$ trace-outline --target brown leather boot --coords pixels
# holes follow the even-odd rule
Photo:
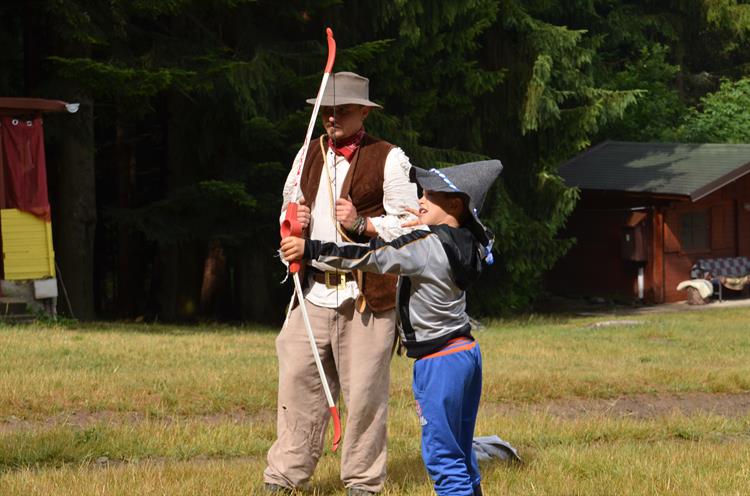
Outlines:
[[[348,488],[347,495],[348,496],[369,496],[377,494],[373,492],[366,490],[354,487]]]
[[[266,493],[284,495],[289,495],[293,494],[293,490],[289,488],[279,485],[271,483],[265,483],[264,490]]]

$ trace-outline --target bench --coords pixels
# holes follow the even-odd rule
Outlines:
[[[736,257],[698,259],[691,268],[691,279],[705,279],[710,278],[711,281],[718,285],[719,291],[719,301],[722,301],[722,284],[719,278],[723,277],[740,278],[750,275],[750,259],[747,257]]]

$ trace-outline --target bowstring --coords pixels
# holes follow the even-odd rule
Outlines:
[[[339,195],[338,188],[337,177],[338,171],[336,154],[337,142],[335,127],[337,121],[336,104],[336,76],[332,73],[333,113],[334,123],[332,140],[334,149],[332,154],[334,167],[333,178],[334,203],[332,204],[334,220],[334,240],[338,243],[342,240],[339,236],[338,223],[336,212],[336,200]],[[336,345],[337,349],[336,356],[338,356],[340,362],[340,341],[339,318],[340,307],[339,296],[339,285],[340,277],[338,269],[336,269],[337,282],[335,291],[336,311],[334,315],[334,324],[336,339]],[[335,400],[338,406],[340,396],[342,392],[341,380],[338,376],[339,388],[339,395]]]

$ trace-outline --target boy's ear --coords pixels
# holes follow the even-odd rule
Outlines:
[[[452,211],[452,215],[458,220],[461,225],[464,225],[468,220],[468,216],[470,216],[467,203],[461,196],[456,196],[451,198],[451,202],[450,206]]]
[[[450,199],[450,207],[453,213],[458,217],[463,212],[464,208],[464,202],[462,198],[458,196],[452,196]]]

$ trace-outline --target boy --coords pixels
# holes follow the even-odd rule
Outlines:
[[[411,177],[423,191],[419,211],[408,210],[419,219],[403,225],[419,228],[390,242],[377,238],[366,244],[339,244],[289,237],[281,241],[281,251],[286,260],[317,260],[339,268],[400,275],[397,292],[398,328],[408,356],[416,359],[413,374],[413,388],[422,430],[422,456],[438,495],[465,496],[481,495],[479,469],[471,446],[481,391],[481,356],[479,347],[473,338],[466,309],[465,289],[478,278],[484,263],[491,263],[492,234],[485,228],[478,218],[486,193],[503,168],[498,160],[490,160],[428,171],[412,166]]]

